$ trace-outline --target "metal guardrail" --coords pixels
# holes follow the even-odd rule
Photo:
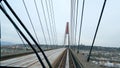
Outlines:
[[[67,55],[67,50],[65,50],[58,58],[55,63],[53,66],[52,64],[53,68],[65,68],[66,59]]]
[[[69,52],[70,58],[68,59],[71,59],[73,63],[74,67],[71,68],[84,68],[82,64],[78,61],[78,59],[70,49]],[[70,65],[71,65],[71,64],[70,63]]]

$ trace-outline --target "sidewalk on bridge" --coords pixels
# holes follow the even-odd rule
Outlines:
[[[92,61],[87,62],[87,57],[81,53],[80,52],[78,53],[75,51],[73,51],[76,56],[79,60],[79,61],[83,66],[83,68],[104,68],[102,67],[101,67],[98,65],[92,63]]]

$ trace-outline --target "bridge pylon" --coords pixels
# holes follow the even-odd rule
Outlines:
[[[69,30],[69,22],[67,22],[66,25],[65,33],[64,38],[64,45],[69,45],[67,47],[69,48],[70,43],[70,39]]]

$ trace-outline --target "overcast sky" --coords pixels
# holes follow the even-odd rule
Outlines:
[[[120,47],[120,0],[107,0],[107,1],[102,18],[98,33],[96,38],[95,45],[96,46],[114,47]],[[83,25],[81,38],[81,42],[82,44],[91,45],[94,34],[98,21],[102,7],[104,0],[85,0],[85,6],[83,20]],[[65,30],[66,22],[70,22],[70,1],[72,0],[53,0],[53,5],[55,16],[55,20],[56,26],[58,42],[59,44],[63,44],[64,34]],[[10,22],[4,14],[3,14],[1,10],[0,13],[1,29],[1,33],[2,39],[0,40],[14,43],[22,43],[14,28]],[[27,14],[23,5],[23,4],[22,0],[7,0],[12,7],[23,22],[33,35],[35,37],[33,30],[30,24],[30,22],[28,18]],[[44,40],[40,25],[35,8],[35,6],[33,0],[25,0],[25,2],[29,11],[33,23],[39,39],[40,41],[40,43],[45,43]],[[42,22],[43,25],[45,30],[46,36],[48,38],[47,32],[43,15],[43,13],[41,5],[40,0],[36,0],[39,10],[40,15]],[[79,28],[80,22],[81,9],[82,5],[82,0],[79,0],[79,6],[78,19],[78,23],[77,27]],[[4,3],[3,3],[7,11],[18,25],[19,25],[15,18],[13,16],[8,9],[8,7],[7,9]],[[45,8],[45,1],[43,0]],[[77,41],[78,39],[78,32],[77,34]]]

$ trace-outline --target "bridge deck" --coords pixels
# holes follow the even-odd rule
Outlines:
[[[98,65],[92,63],[91,61],[87,62],[87,56],[86,56],[79,52],[78,54],[75,50],[75,52],[73,51],[77,58],[78,58],[80,64],[81,63],[83,67],[84,68],[104,68],[102,67],[101,67]]]
[[[29,54],[31,55],[21,56],[23,57],[18,57],[6,60],[2,61],[1,62],[1,66],[6,66],[19,67],[26,67],[29,68],[27,67],[32,68],[39,68],[37,67],[41,68],[40,67],[42,68],[41,64],[39,63],[37,58],[35,54]],[[48,58],[50,62],[50,63],[54,63],[54,62],[57,58],[58,56],[62,54],[65,49],[66,48],[59,48],[61,49],[56,49],[48,51],[45,51],[45,53]],[[41,57],[45,65],[45,66],[49,67],[48,66],[46,62],[41,53],[38,54],[41,56]]]

